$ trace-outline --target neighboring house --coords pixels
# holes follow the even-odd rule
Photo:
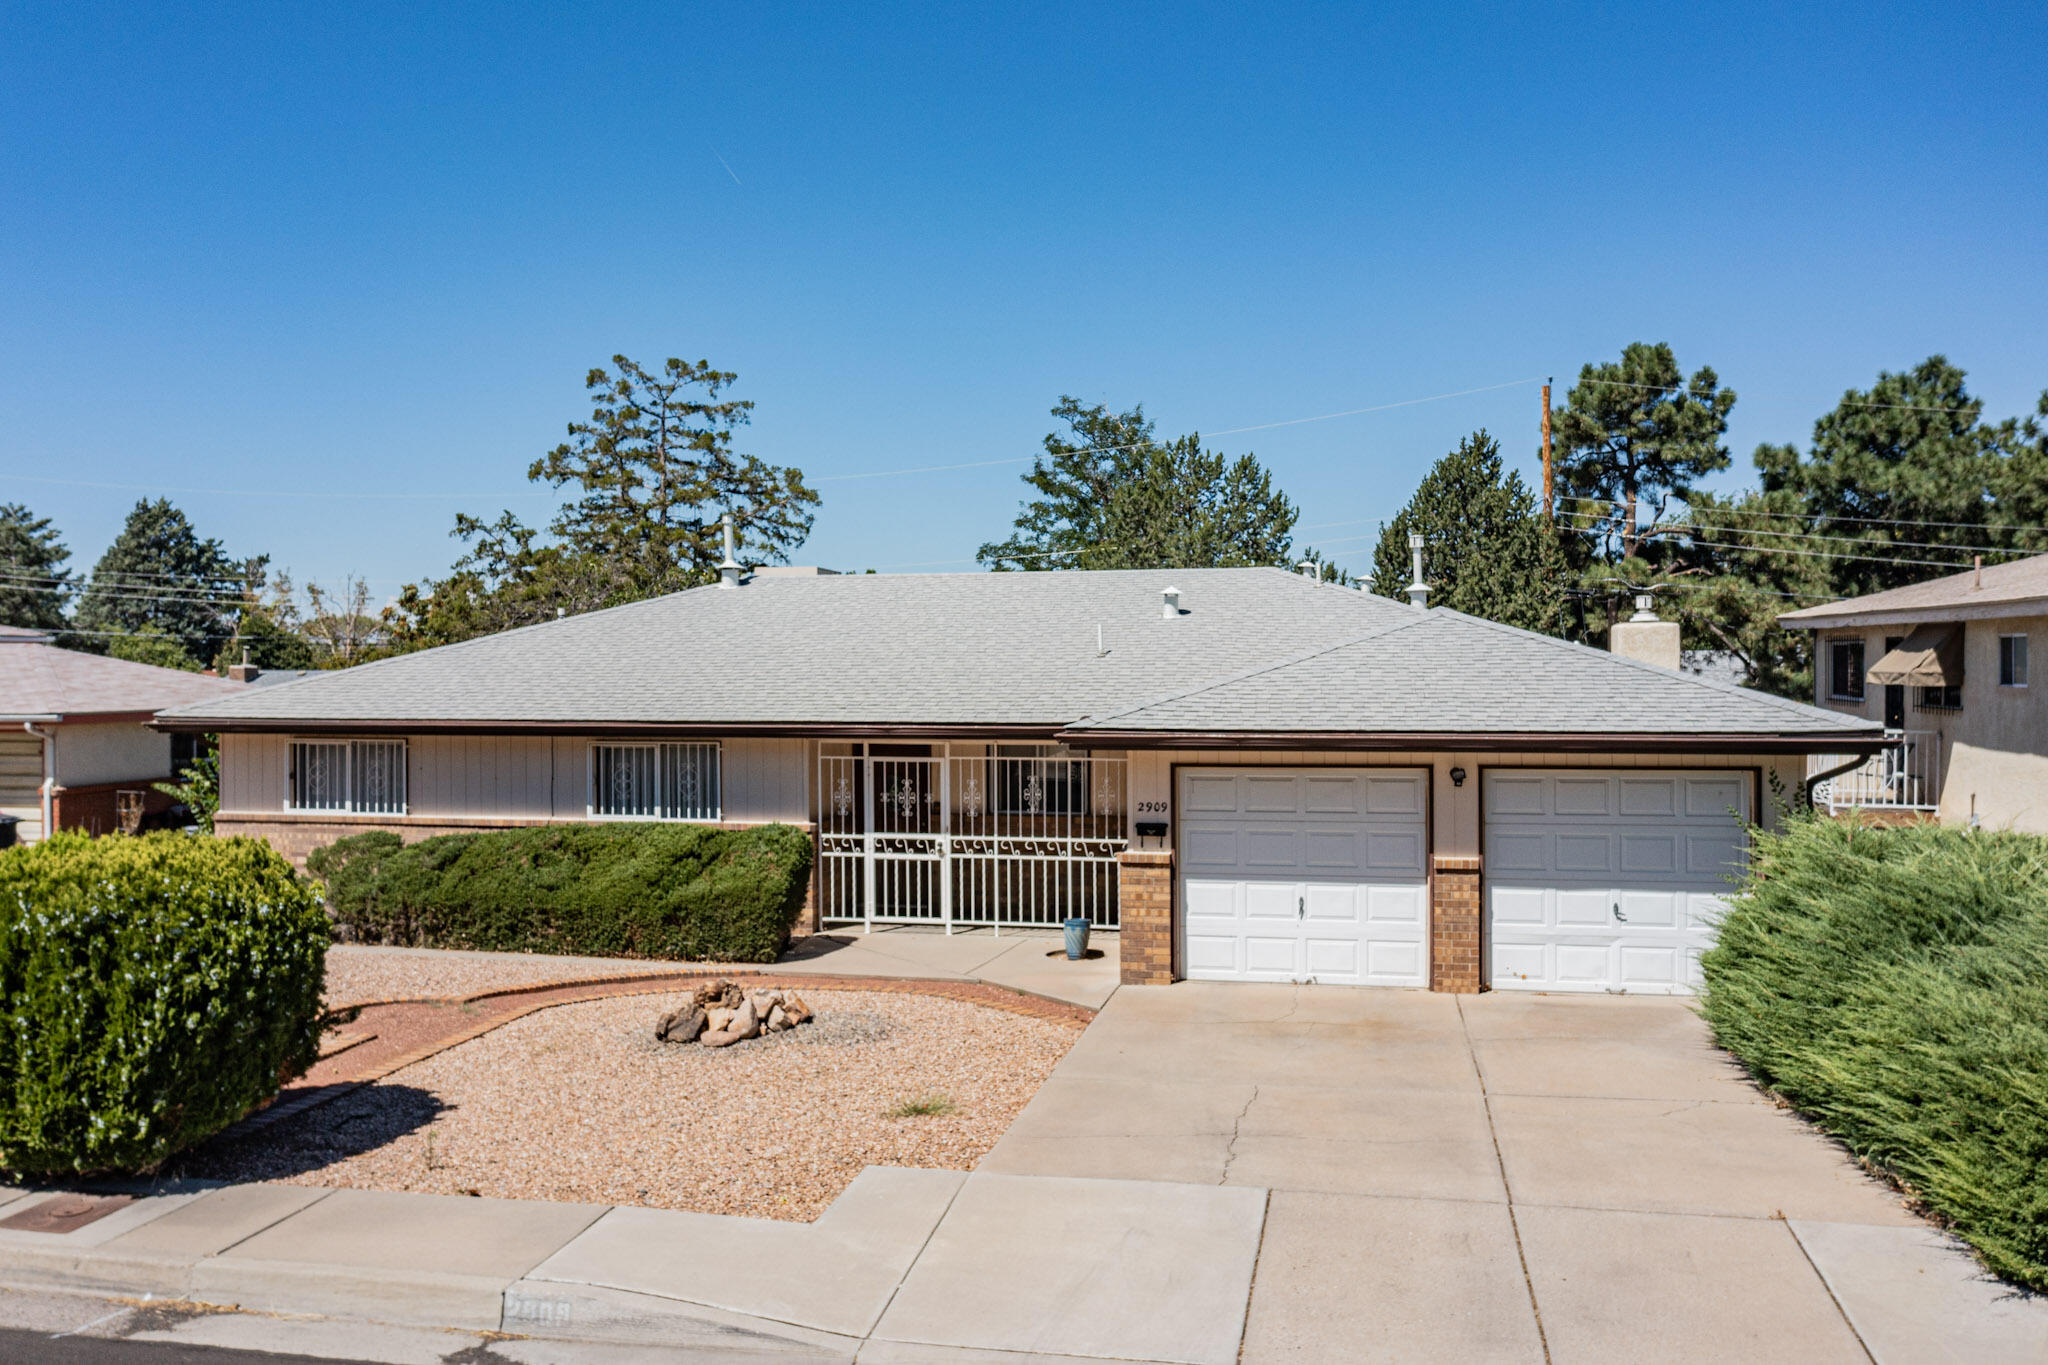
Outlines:
[[[1738,819],[1771,818],[1771,791],[1799,786],[1808,752],[1876,746],[1877,725],[1443,610],[1424,610],[1270,568],[904,576],[756,576],[321,675],[166,713],[162,727],[222,734],[221,832],[261,834],[294,857],[349,833],[384,827],[412,837],[457,830],[595,820],[787,821],[813,832],[819,851],[809,913],[824,924],[1054,925],[1071,914],[1117,929],[1126,981],[1198,978],[1394,985],[1685,991],[1747,837]]]
[[[2048,554],[1783,614],[1781,625],[1815,632],[1816,702],[1832,711],[1882,724],[1890,741],[1882,752],[1863,766],[1832,780],[1825,794],[1837,809],[1855,807],[1936,813],[1941,820],[2048,833],[2048,686],[2030,683],[2029,642],[2048,639]]]
[[[245,689],[240,683],[208,675],[135,663],[56,647],[48,633],[0,625],[0,813],[18,818],[17,835],[24,841],[39,840],[50,827],[104,833],[120,828],[123,799],[132,813],[160,813],[173,803],[150,784],[168,779],[197,753],[198,736],[163,733],[146,725],[157,710],[195,702],[219,702]]]

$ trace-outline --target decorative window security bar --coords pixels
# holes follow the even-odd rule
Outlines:
[[[403,815],[407,810],[406,747],[403,741],[360,740],[356,741],[293,741],[288,747],[287,781],[289,809],[297,811]]]
[[[1887,729],[1883,748],[1859,767],[1815,785],[1814,801],[1834,815],[1855,808],[1933,811],[1938,807],[1941,768],[1939,732]],[[1854,755],[1811,755],[1808,760],[1809,776],[1847,763]]]
[[[1127,767],[1125,759],[1076,755],[1050,745],[996,745],[956,754],[949,745],[935,745],[932,756],[896,757],[862,746],[852,755],[820,756],[818,889],[821,919],[828,923],[927,923],[945,926],[1052,927],[1076,915],[1105,930],[1119,924],[1117,855],[1126,847]]]

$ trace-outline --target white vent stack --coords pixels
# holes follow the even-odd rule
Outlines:
[[[726,511],[721,518],[723,536],[724,558],[719,567],[720,575],[719,588],[732,590],[740,585],[741,566],[736,559],[736,538],[732,512]]]
[[[1635,595],[1635,613],[1626,620],[1615,623],[1610,629],[1610,651],[1617,655],[1674,671],[1681,667],[1681,628],[1677,622],[1661,620],[1654,612],[1654,595],[1646,592]]]
[[[1430,588],[1424,580],[1424,565],[1423,558],[1425,538],[1420,532],[1411,532],[1408,537],[1412,563],[1412,580],[1405,590],[1413,607],[1426,610]]]
[[[1303,559],[1297,566],[1299,572],[1302,576],[1311,580],[1318,580],[1320,576],[1317,562],[1310,559]]]
[[[1162,589],[1162,618],[1167,619],[1177,619],[1181,613],[1180,602],[1180,590],[1172,585]]]

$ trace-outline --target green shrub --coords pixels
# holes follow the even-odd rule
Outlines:
[[[20,1175],[146,1170],[234,1122],[276,1092],[282,1080],[304,1071],[318,1055],[327,924],[311,888],[264,842],[243,838],[218,840],[171,833],[97,838],[62,832],[44,842],[0,853],[0,1168]]]
[[[1722,925],[1718,946],[1704,956],[1704,1014],[1721,1042],[1767,1084],[1864,1158],[1891,1173],[1975,1246],[1994,1272],[2035,1288],[2048,1288],[2048,840],[2028,835],[1925,826],[1888,829],[1804,817],[1759,838],[1747,882]]]
[[[805,897],[811,860],[811,839],[800,829],[780,824],[732,830],[689,824],[590,824],[446,835],[403,845],[395,834],[379,831],[343,839],[309,857],[308,868],[325,882],[328,906],[339,930],[362,941],[433,947],[649,958],[768,962],[781,955]]]

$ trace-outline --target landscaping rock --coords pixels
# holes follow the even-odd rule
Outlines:
[[[702,1047],[719,1048],[741,1041],[741,1035],[732,1032],[719,1030],[706,1032],[697,1040]]]
[[[694,987],[688,1004],[664,1014],[654,1028],[657,1041],[686,1043],[697,1042],[709,1047],[721,1047],[768,1033],[782,1033],[812,1020],[814,1016],[794,991],[782,988],[747,988],[730,979],[709,981]]]
[[[726,1031],[731,1032],[742,1038],[752,1038],[760,1032],[760,1019],[752,1002],[743,1000],[732,1020],[726,1027]]]
[[[765,1026],[772,1031],[780,1032],[790,1027],[791,1023],[782,1005],[778,1003],[771,1007]]]
[[[794,991],[787,992],[781,1006],[794,1025],[809,1023],[815,1016]]]

